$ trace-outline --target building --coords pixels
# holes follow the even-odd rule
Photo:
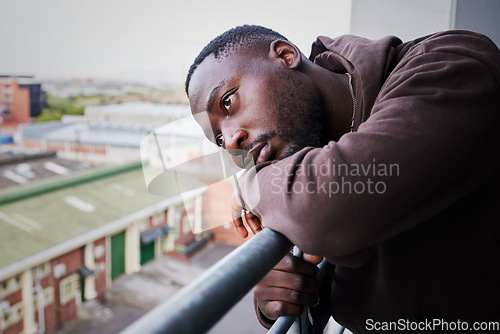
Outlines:
[[[61,157],[71,160],[87,161],[93,163],[104,163],[113,164],[126,163],[140,160],[140,148],[141,142],[146,135],[156,129],[175,120],[190,114],[189,105],[173,105],[149,103],[127,103],[123,104],[85,107],[84,116],[63,116],[62,121],[26,124],[19,127],[18,143],[26,150],[33,152],[55,151]]]
[[[211,184],[205,190],[214,200],[205,202],[203,226],[199,227],[195,233],[208,230],[214,232],[215,240],[238,245],[243,241],[230,229],[221,227],[230,220],[230,200],[234,187],[231,178],[222,183],[220,158],[214,145],[207,140],[199,127],[190,115],[189,105],[170,105],[147,103],[129,103],[124,104],[86,107],[84,116],[65,116],[61,122],[49,122],[25,125],[20,127],[19,143],[26,149],[36,152],[49,150],[57,152],[57,156],[65,159],[92,163],[117,164],[140,160],[152,168],[144,169],[146,181],[150,187],[150,181],[163,172],[163,167],[188,162],[182,166],[183,174],[201,180],[206,184]]]
[[[45,104],[46,97],[42,87],[41,83],[28,76],[10,76],[0,75],[0,110],[1,124],[0,134],[4,143],[12,141],[12,135],[19,124],[23,124],[30,123],[34,117],[40,115]]]
[[[39,155],[34,159],[28,158],[8,163],[6,158],[0,166],[1,176],[8,170],[31,180],[25,183],[5,187],[0,190],[0,332],[7,334],[44,332],[49,333],[78,315],[87,301],[103,300],[107,288],[117,276],[138,272],[142,265],[155,258],[174,252],[184,257],[193,252],[211,236],[207,233],[195,235],[191,233],[190,222],[202,220],[203,188],[184,196],[163,197],[150,194],[146,188],[141,162],[111,167],[94,168],[87,166],[79,170],[79,163],[68,162],[52,157],[50,169],[70,172],[50,177],[42,176],[38,177],[49,159],[48,155]],[[26,164],[35,176],[29,179]],[[15,169],[21,164],[25,164],[19,171]]]

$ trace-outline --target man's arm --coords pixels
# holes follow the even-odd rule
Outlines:
[[[241,179],[241,200],[244,206],[262,218],[263,225],[279,231],[306,252],[327,257],[332,263],[354,266],[364,263],[370,253],[371,246],[409,229],[433,216],[480,187],[499,167],[498,109],[499,103],[498,58],[486,62],[473,57],[476,51],[470,51],[470,56],[443,50],[424,53],[420,47],[414,50],[393,72],[381,91],[368,120],[360,126],[357,132],[344,135],[338,142],[331,142],[323,148],[306,148],[286,159],[275,163],[260,166],[257,173]],[[250,189],[255,182],[259,185],[260,201],[254,208],[247,207],[245,189]]]

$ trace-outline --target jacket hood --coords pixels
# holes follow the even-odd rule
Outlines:
[[[359,124],[367,119],[379,91],[396,62],[396,47],[403,43],[399,38],[392,36],[388,36],[378,40],[373,40],[351,35],[345,35],[334,39],[323,36],[318,37],[312,46],[312,50],[309,59],[320,66],[334,72],[341,73],[349,72],[353,77],[353,84],[357,101],[357,115],[355,123]]]

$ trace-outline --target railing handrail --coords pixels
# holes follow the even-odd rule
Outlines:
[[[213,266],[192,283],[182,289],[170,299],[156,307],[125,329],[122,333],[129,334],[134,333],[195,334],[206,332],[216,323],[274,267],[292,247],[291,242],[283,235],[270,229],[266,228]]]

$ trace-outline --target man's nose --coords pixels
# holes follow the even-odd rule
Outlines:
[[[237,130],[233,132],[234,133],[224,140],[224,147],[230,154],[235,155],[241,155],[242,153],[242,147],[243,143],[248,137],[248,133],[246,130],[242,129],[237,129]]]

